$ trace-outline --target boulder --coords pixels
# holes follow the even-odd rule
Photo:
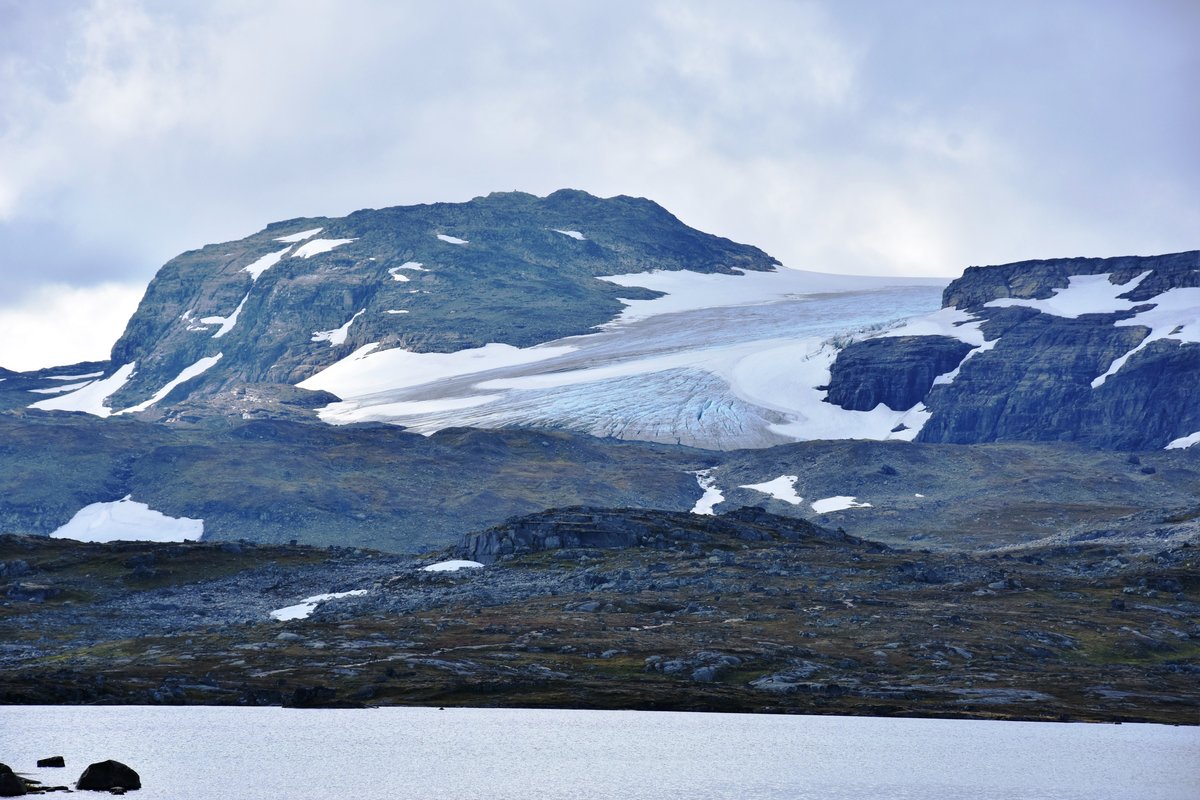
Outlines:
[[[5,797],[22,796],[27,794],[27,788],[25,782],[13,772],[11,768],[4,764],[0,764],[0,797]]]
[[[58,755],[37,760],[37,767],[41,768],[52,767],[60,768],[65,767],[65,760],[63,756]]]
[[[81,775],[76,784],[78,790],[109,791],[118,787],[128,790],[141,788],[140,777],[136,771],[123,763],[113,760],[107,760],[89,765]]]

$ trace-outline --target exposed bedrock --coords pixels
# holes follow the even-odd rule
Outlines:
[[[466,535],[455,552],[462,557],[490,564],[503,556],[527,554],[564,548],[580,548],[619,549],[638,546],[663,548],[682,542],[705,542],[714,536],[735,538],[747,541],[798,541],[810,538],[848,540],[853,538],[799,519],[778,516],[755,507],[744,507],[720,516],[704,516],[688,513],[633,509],[609,509],[577,507],[551,510],[513,519],[482,532]]]
[[[1055,290],[1067,287],[1069,276],[1111,274],[1113,282],[1122,284],[1149,270],[1151,274],[1124,295],[1133,300],[1146,300],[1168,289],[1200,286],[1200,250],[1153,256],[1127,256],[1108,258],[1064,258],[1025,261],[1002,265],[968,267],[962,276],[949,284],[943,293],[943,306],[974,310],[993,300],[1005,298],[1049,298]]]
[[[828,401],[849,410],[869,411],[881,403],[895,410],[906,410],[920,402],[930,390],[936,377],[954,369],[972,348],[969,344],[950,337],[936,336],[908,336],[870,339],[850,344],[832,365]]]
[[[944,306],[970,312],[989,345],[979,349],[948,336],[883,336],[847,345],[832,366],[828,400],[847,409],[868,410],[881,402],[895,409],[908,409],[922,401],[931,413],[916,441],[962,444],[1001,441],[1075,441],[1104,449],[1153,450],[1200,430],[1200,344],[1183,332],[1191,311],[1179,311],[1180,323],[1173,331],[1120,323],[1156,306],[1165,291],[1200,286],[1200,251],[1162,256],[1035,261],[991,267],[971,267],[945,290]],[[1114,313],[1081,313],[1073,318],[1037,308],[987,306],[990,301],[1006,298],[1047,299],[1070,285],[1071,276],[1106,275],[1115,287],[1129,287],[1116,297],[1140,304]],[[959,371],[935,386],[934,377],[951,372],[960,361]]]

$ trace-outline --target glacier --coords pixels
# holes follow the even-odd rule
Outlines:
[[[730,450],[822,438],[913,439],[928,415],[921,406],[901,412],[881,406],[871,411],[848,411],[823,401],[830,368],[840,341],[855,331],[876,331],[939,308],[943,281],[825,275],[782,269],[772,273],[708,275],[660,273],[608,277],[604,280],[666,292],[657,299],[626,301],[627,311],[595,332],[521,349],[499,344],[457,353],[417,353],[368,345],[299,384],[302,388],[327,390],[341,398],[318,412],[327,423],[383,422],[403,425],[426,435],[448,427],[536,427],[568,430],[601,436]]]

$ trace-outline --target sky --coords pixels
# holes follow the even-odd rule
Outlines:
[[[0,367],[24,369],[105,357],[159,266],[181,251],[247,236],[273,221],[301,216],[339,216],[361,208],[468,199],[494,191],[520,190],[543,195],[563,187],[652,198],[693,227],[761,247],[792,268],[841,273],[957,276],[965,266],[1034,258],[1165,253],[1200,248],[1200,46],[1200,4],[1193,0],[1079,1],[862,0],[708,2],[704,0],[438,0],[0,0]]]

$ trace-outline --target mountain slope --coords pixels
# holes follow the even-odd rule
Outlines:
[[[207,246],[178,256],[161,268],[113,351],[104,386],[107,408],[141,410],[166,399],[176,401],[194,392],[205,395],[246,384],[292,385],[369,342],[383,349],[398,347],[415,352],[450,352],[497,342],[522,347],[585,331],[614,317],[622,310],[621,298],[652,297],[652,293],[595,279],[600,276],[659,269],[716,272],[771,269],[777,262],[759,249],[693,230],[649,200],[626,197],[600,199],[579,191],[563,190],[542,198],[520,193],[500,193],[459,204],[438,204],[359,211],[343,218],[308,218],[276,223],[243,240]]]
[[[918,441],[956,443],[1071,440],[1105,448],[1138,449],[1186,446],[1200,437],[1200,323],[1200,250],[1160,256],[1101,259],[1056,259],[971,268],[945,289],[942,311],[876,338],[848,345],[832,367],[829,401],[848,409],[872,408],[879,402],[896,409],[922,403],[930,415],[917,437]]]

